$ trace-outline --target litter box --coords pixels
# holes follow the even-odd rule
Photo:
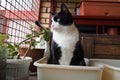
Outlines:
[[[47,60],[47,58],[45,57],[35,62],[34,65],[37,66],[37,74],[38,80],[101,80],[102,72],[102,68],[101,66],[97,66],[89,64],[89,60],[87,59],[84,60],[88,62],[86,63],[90,66],[76,66],[62,65],[58,65],[46,64]]]
[[[91,59],[90,61],[96,64],[96,65],[100,65],[104,67],[103,69],[102,80],[120,80],[120,60],[110,59]]]

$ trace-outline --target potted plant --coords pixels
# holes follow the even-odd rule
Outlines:
[[[3,37],[1,33],[0,35],[0,79],[2,80],[6,80],[6,63],[7,53],[8,53],[3,43],[3,39],[4,35]],[[6,36],[6,38],[7,38],[7,37]]]
[[[29,50],[27,49],[29,48],[23,47],[22,46],[20,51],[22,52],[20,52],[22,56],[24,55],[26,51],[28,50],[28,52],[27,55],[28,56],[32,57],[32,62],[30,63],[29,72],[30,70],[30,75],[36,75],[37,73],[37,67],[33,65],[34,62],[38,60],[44,56],[44,52],[45,54],[48,50],[48,46],[47,42],[49,41],[50,37],[50,29],[48,28],[44,28],[42,27],[41,26],[39,22],[37,20],[36,22],[37,26],[41,27],[41,30],[42,28],[41,33],[39,30],[40,34],[40,38],[39,36],[37,42],[38,42],[37,46],[44,46],[42,48],[40,47],[35,47],[35,46],[34,44],[34,48],[30,49]],[[31,34],[27,34],[27,37],[33,36]],[[32,27],[31,29],[33,29]]]
[[[30,62],[32,61],[32,58],[28,57],[26,57],[26,56],[28,52],[31,48],[32,47],[34,47],[36,43],[35,39],[33,38],[38,37],[39,37],[39,36],[44,34],[44,39],[47,40],[45,39],[49,37],[46,37],[46,31],[50,32],[50,30],[48,29],[44,29],[44,33],[40,32],[40,33],[36,31],[34,31],[32,26],[30,26],[31,32],[32,32],[31,34],[27,34],[26,37],[26,39],[22,41],[18,44],[12,44],[7,42],[3,42],[0,44],[4,44],[4,48],[8,51],[7,61],[6,74],[6,79],[9,80],[24,80],[28,79],[29,73],[28,74]],[[28,47],[24,55],[24,56],[21,57],[20,54],[20,45],[23,43],[28,44]],[[2,35],[1,33],[1,36],[6,36],[0,40],[3,41],[7,41],[5,40],[1,40],[4,39],[9,39],[9,36],[7,35]]]
[[[29,65],[32,60],[30,57],[20,57],[19,54],[19,48],[20,46],[16,44],[14,44],[14,45],[7,42],[7,39],[9,39],[9,35],[4,34],[0,34],[0,60],[1,58],[0,63],[0,67],[1,71],[0,72],[1,72],[0,76],[2,76],[0,79],[5,80],[24,80],[28,79],[29,74],[28,73]]]

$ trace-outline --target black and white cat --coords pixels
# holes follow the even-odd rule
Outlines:
[[[53,36],[52,34],[52,37],[50,52],[50,55],[47,63],[49,64],[53,64],[68,65],[78,65],[85,66],[84,56],[83,51],[81,44],[80,38],[79,36],[79,32],[77,28],[74,23],[72,16],[65,4],[61,4],[61,11],[58,13],[52,13],[52,24],[51,24]]]

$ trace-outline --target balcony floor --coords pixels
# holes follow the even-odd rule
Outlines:
[[[37,76],[35,75],[36,76],[31,76],[30,75],[29,80],[37,80]]]

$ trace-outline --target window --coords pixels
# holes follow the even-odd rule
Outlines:
[[[38,21],[39,13],[40,0],[0,0],[0,33],[4,34],[8,33],[10,35],[10,39],[7,41],[13,43],[18,43],[22,41],[25,37],[25,36],[27,33],[31,33],[30,29],[29,31],[29,26],[31,26],[31,25],[35,27],[34,21],[35,22],[37,19]]]

